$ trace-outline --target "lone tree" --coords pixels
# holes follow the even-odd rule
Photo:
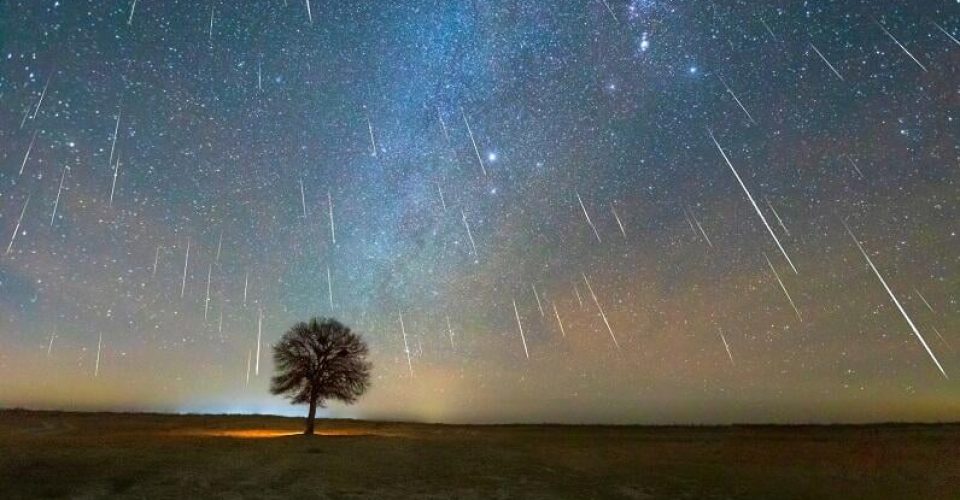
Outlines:
[[[276,395],[286,394],[293,404],[309,403],[309,410],[304,435],[314,435],[315,414],[317,406],[324,407],[325,400],[334,399],[351,405],[369,386],[369,377],[372,364],[367,360],[368,346],[359,335],[335,319],[314,317],[308,322],[300,322],[292,326],[274,347],[274,358],[277,374],[272,378],[270,392]]]

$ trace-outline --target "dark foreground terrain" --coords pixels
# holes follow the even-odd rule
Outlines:
[[[147,498],[478,498],[960,498],[960,425],[657,427],[540,426],[447,426],[322,420],[316,437],[298,436],[302,423],[299,419],[250,416],[188,416],[0,411],[0,499],[52,497],[91,498],[114,497]]]

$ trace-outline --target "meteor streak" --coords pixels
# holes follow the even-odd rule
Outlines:
[[[69,168],[68,166],[64,166],[59,184],[58,189],[53,208],[50,221],[50,225],[53,226],[55,220],[60,198],[64,183],[66,173]]]
[[[800,313],[798,309],[786,288],[781,278],[769,259],[765,253],[762,253],[770,269],[773,273],[780,287],[784,293],[791,306],[794,310],[799,320],[802,324],[802,318]]]
[[[915,62],[924,72],[928,71],[926,67],[896,38],[877,20],[874,21],[886,35],[893,40],[895,44]]]
[[[719,335],[724,345],[727,355],[728,353],[728,357],[730,360],[731,364],[735,366],[735,364],[731,351],[727,342],[723,334],[723,332],[721,328],[719,331]]]
[[[479,165],[484,176],[488,175],[487,174],[485,167],[473,134],[469,122],[464,110],[461,106],[461,113],[474,149]]]
[[[594,302],[613,341],[618,350],[621,349],[617,340],[606,316],[588,279],[584,273],[582,273],[585,282],[592,298]]]
[[[561,331],[562,336],[565,337],[565,332],[563,324],[559,315],[557,307],[555,302],[552,302],[551,304],[555,313],[556,318]]]
[[[23,160],[19,171],[18,176],[22,176],[24,169],[34,145],[37,135],[39,131],[35,131],[29,144]]]
[[[708,130],[710,136],[715,145],[726,163],[736,178],[751,204],[779,249],[795,273],[799,274],[791,259],[781,244],[779,239],[774,232],[748,189],[726,154],[716,139],[712,131]]]
[[[878,270],[868,255],[859,241],[845,221],[841,221],[847,232],[854,241],[858,249],[864,258],[903,317],[910,327],[912,331],[945,379],[949,379],[945,371],[910,317],[902,306],[900,302]]]
[[[190,247],[190,243],[191,243],[189,238],[187,238],[187,245],[185,255],[184,268],[182,278],[181,292],[180,297],[183,298],[185,290],[185,286],[187,274],[189,258]]]
[[[513,303],[513,307],[515,311],[515,315],[518,327],[519,332],[522,342],[525,354],[527,359],[529,359],[529,355],[522,325],[516,303],[514,298]]]
[[[25,211],[30,200],[30,195],[28,195],[25,201],[18,219],[13,233],[5,253],[5,255],[10,253],[12,249],[15,240],[20,230]]]
[[[845,81],[841,75],[838,71],[824,55],[820,51],[811,41],[810,45],[815,52],[821,59],[838,78],[842,81]]]
[[[581,197],[578,192],[575,192],[579,203],[585,216],[587,222],[589,226],[592,230],[599,243],[601,242],[601,239],[596,228],[593,223],[586,209]]]
[[[404,346],[404,350],[407,359],[409,372],[411,377],[413,377],[414,373],[412,369],[412,364],[408,342],[402,315],[402,311],[398,309],[398,313],[402,336]]]

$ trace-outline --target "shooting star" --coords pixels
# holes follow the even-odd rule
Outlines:
[[[924,304],[930,311],[930,312],[935,313],[935,311],[928,301],[925,298],[917,288],[913,288],[915,292]]]
[[[727,342],[723,334],[723,332],[721,328],[719,331],[719,335],[724,345],[727,355],[728,353],[728,357],[730,360],[731,364],[735,366],[735,364],[731,351]]]
[[[737,171],[716,139],[712,131],[708,129],[709,135],[723,158],[735,177],[758,215],[779,249],[795,273],[799,274],[792,261],[780,242],[778,238],[765,217]]]
[[[243,298],[242,303],[243,307],[246,307],[247,303],[248,289],[248,283],[249,273],[245,271],[245,278],[243,292]]]
[[[445,212],[447,208],[445,202],[445,200],[441,186],[442,185],[438,182],[440,181],[435,181],[439,195],[440,200],[443,211]]]
[[[582,296],[581,295],[577,284],[574,281],[573,286],[574,290],[576,298],[577,298],[579,306],[582,308],[583,306]]]
[[[623,237],[626,238],[626,235],[624,227],[618,214],[616,211],[615,207],[611,202],[611,210],[616,222]]]
[[[249,385],[250,376],[251,360],[252,354],[251,350],[248,349],[247,363],[246,372],[245,386]]]
[[[312,24],[313,22],[310,0],[305,0],[309,23]]]
[[[372,124],[370,119],[368,115],[367,119],[369,135],[371,143],[371,153],[373,157],[377,157],[377,148],[374,135]]]
[[[305,222],[307,218],[307,209],[305,200],[305,196],[304,183],[301,177],[299,180],[301,198],[302,206],[302,211]]]
[[[464,110],[461,106],[461,113],[474,149],[480,167],[483,175],[486,176],[487,174],[486,170],[471,128]]]
[[[162,246],[158,245],[156,249],[155,255],[155,259],[152,270],[152,277],[156,277],[157,270],[158,266],[160,250],[161,250]]]
[[[787,236],[790,236],[790,233],[788,229],[785,225],[782,219],[774,207],[766,196],[764,196],[764,200],[768,207],[774,215],[779,225],[784,231]]]
[[[896,38],[876,19],[874,21],[887,36],[905,53],[925,72],[928,71],[926,67]]]
[[[26,164],[29,158],[30,154],[32,150],[39,131],[35,131],[29,144],[23,160],[19,171],[18,176],[22,176]]]
[[[206,284],[206,290],[204,306],[204,321],[206,321],[208,317],[208,313],[210,298],[210,288],[212,273],[212,264],[208,264],[208,276]]]
[[[619,21],[614,12],[611,8],[607,1],[608,0],[599,0],[605,7],[615,22],[615,23],[619,24]]]
[[[122,114],[122,107],[118,112],[116,121],[115,130],[112,141],[110,155],[108,161],[108,165],[112,166],[119,130],[119,126]]]
[[[185,290],[185,286],[187,275],[188,266],[190,249],[190,245],[191,243],[189,237],[187,239],[187,245],[185,255],[184,267],[183,272],[182,279],[181,292],[180,297],[183,298]]]
[[[555,313],[555,316],[559,325],[562,336],[565,337],[565,330],[557,309],[556,304],[555,302],[551,302],[551,304]]]
[[[446,316],[446,320],[448,335],[450,341],[451,347],[451,349],[455,349],[454,338],[454,332],[452,328],[449,316]]]
[[[448,131],[439,106],[437,108],[437,113],[440,125],[444,136],[447,143],[449,143],[450,139]]]
[[[581,197],[577,191],[575,191],[578,201],[581,207],[587,222],[589,226],[592,230],[599,243],[601,239],[596,228],[593,223],[586,209]]]
[[[10,253],[12,249],[15,240],[20,230],[25,211],[30,200],[30,194],[26,198],[14,230],[7,248],[6,249],[5,255]]]
[[[847,155],[846,156],[846,157],[849,163],[859,176],[862,180],[864,177],[864,175],[851,156]]]
[[[98,343],[97,354],[95,364],[95,372],[94,376],[97,377],[99,376],[99,369],[101,356],[102,344],[102,332],[100,332],[98,338]]]
[[[513,307],[515,311],[515,315],[518,327],[519,332],[522,342],[526,358],[529,359],[529,354],[522,325],[519,314],[517,306],[515,300],[513,300]]]
[[[214,12],[215,8],[211,7],[210,19],[208,37],[208,41],[212,46],[212,38],[214,23]]]
[[[329,266],[327,266],[326,269],[327,276],[328,292],[329,303],[331,310],[334,309],[334,304],[332,288],[332,282],[331,271]]]
[[[944,34],[952,41],[959,46],[960,46],[960,40],[959,40],[952,35],[952,34],[939,24],[935,22],[932,23]]]
[[[848,233],[854,241],[858,249],[903,317],[910,327],[912,331],[924,348],[931,359],[940,371],[944,378],[948,379],[947,374],[908,314],[905,310],[896,296],[890,288],[859,241],[845,221],[841,220]]]
[[[328,189],[328,214],[330,226],[332,244],[336,245],[336,234],[334,218],[334,207],[332,199],[332,194]]]
[[[780,276],[771,262],[765,253],[762,253],[770,269],[773,273],[781,289],[784,293],[791,306],[795,312],[799,320],[802,324],[802,317],[798,309],[786,288]]]
[[[721,82],[726,90],[726,92],[730,94],[738,105],[748,118],[751,123],[756,124],[756,121],[749,112],[737,96],[722,77],[718,74],[718,78]]]
[[[65,165],[63,169],[60,181],[58,187],[58,189],[53,208],[50,221],[50,225],[53,226],[56,216],[58,208],[59,202],[63,188],[66,173],[69,167]]]
[[[461,207],[461,218],[464,225],[466,229],[473,253],[476,259],[478,256],[477,250],[475,244],[469,224]]]
[[[542,317],[544,317],[545,316],[540,297],[536,288],[535,284],[531,284],[533,291],[538,307],[539,311]]]
[[[412,364],[411,357],[404,324],[402,315],[402,311],[398,309],[399,320],[401,329],[402,337],[404,346],[404,350],[407,359],[409,372],[411,377],[415,376],[412,369]]]
[[[257,83],[258,91],[262,91],[262,61],[258,59],[257,78]]]
[[[223,230],[221,230],[219,235],[217,248],[215,256],[215,260],[214,263],[217,264],[219,263],[220,255],[221,255],[223,236]]]
[[[820,51],[811,41],[810,45],[815,52],[821,59],[838,78],[842,81],[845,81],[841,75],[838,71],[824,55]]]
[[[773,31],[763,18],[760,18],[759,20],[774,41],[779,43],[779,41]]]
[[[35,119],[44,99],[47,92],[48,87],[52,78],[53,74],[51,74],[48,78],[45,84],[38,102],[34,110],[31,120]]]
[[[120,160],[120,156],[117,152],[117,159],[116,164],[114,170],[113,177],[110,194],[108,206],[112,208],[112,206],[117,180],[119,173],[121,163]]]
[[[691,209],[690,214],[700,233],[711,248],[713,247],[712,243],[700,222],[695,215]]]
[[[51,334],[48,345],[47,352],[46,354],[48,358],[50,357],[52,353],[52,349],[55,337],[56,337],[56,329],[54,329],[54,330]]]
[[[132,24],[132,21],[135,10],[137,3],[138,0],[133,0],[132,4],[131,5],[130,11],[128,19],[128,26]]]
[[[594,302],[613,341],[618,350],[621,349],[618,342],[607,318],[587,277],[584,272],[582,274],[583,278],[587,286],[591,296]]]

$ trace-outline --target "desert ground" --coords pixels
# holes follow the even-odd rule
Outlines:
[[[344,498],[782,498],[960,498],[960,425],[650,427],[522,425],[486,426],[434,425],[321,419],[316,437],[301,436],[302,419],[260,416],[187,416],[171,415],[39,412],[10,410],[0,412],[0,498]]]

